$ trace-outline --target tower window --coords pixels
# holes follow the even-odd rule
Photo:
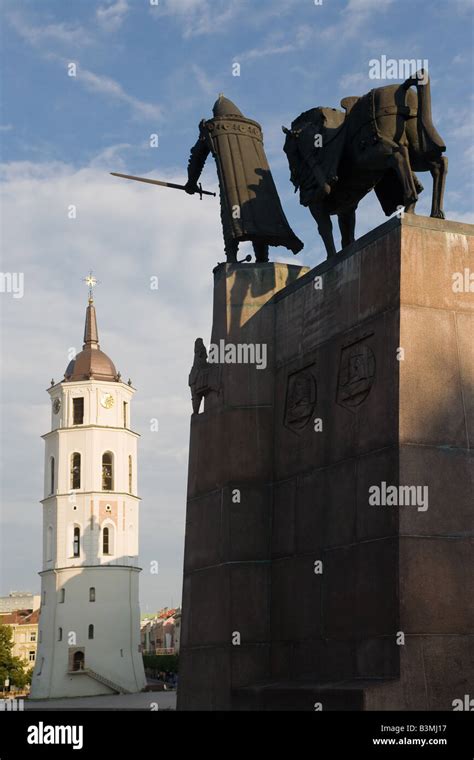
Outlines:
[[[89,639],[93,639],[94,637],[94,625],[90,624],[88,627],[88,637]]]
[[[81,485],[81,454],[77,452],[74,452],[71,457],[70,485],[71,489],[74,490],[80,489]]]
[[[73,424],[76,425],[83,424],[84,414],[84,397],[77,397],[73,399]]]
[[[105,452],[102,457],[102,490],[109,491],[113,490],[113,454],[110,452]]]
[[[132,467],[132,457],[133,456],[129,455],[128,460],[128,467],[129,487],[129,493],[132,493],[132,474],[133,476]]]
[[[34,662],[35,660],[35,651],[33,650],[31,651],[29,651],[29,660],[30,662]]]
[[[95,602],[96,600],[96,598],[95,587],[90,587],[89,592],[89,601],[91,602]]]
[[[59,627],[58,630],[58,641],[62,641],[63,633],[62,627]]]
[[[128,416],[128,406],[127,402],[124,401],[123,404],[123,424],[124,428],[127,428]]]
[[[80,555],[80,528],[77,526],[74,527],[73,536],[73,556],[75,557],[79,557]]]
[[[54,457],[50,457],[50,494],[54,494],[55,488],[55,461]]]
[[[102,528],[102,555],[114,555],[114,526],[110,521]]]
[[[64,603],[65,601],[65,589],[63,588],[61,588],[59,594],[59,601],[60,603]]]

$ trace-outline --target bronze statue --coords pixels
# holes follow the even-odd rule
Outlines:
[[[448,159],[441,154],[447,149],[432,123],[430,85],[427,73],[420,71],[400,85],[391,85],[373,89],[365,96],[344,98],[341,102],[344,112],[331,108],[314,108],[301,114],[292,124],[290,130],[283,127],[286,137],[284,148],[288,158],[292,183],[300,193],[300,204],[307,206],[315,219],[329,258],[336,253],[332,231],[331,215],[337,214],[341,235],[341,247],[344,248],[354,241],[355,211],[361,199],[373,189],[386,215],[392,215],[398,208],[413,214],[419,193],[424,189],[413,171],[430,171],[433,181],[431,216],[443,219],[443,198]],[[416,85],[416,92],[410,88]]]
[[[191,152],[188,167],[188,181],[185,187],[188,193],[200,192],[197,183],[209,153],[213,155],[216,161],[220,189],[221,217],[227,262],[236,262],[239,242],[252,241],[257,263],[268,261],[268,246],[284,246],[296,254],[303,248],[303,244],[296,236],[290,227],[283,210],[264,151],[261,126],[256,122],[245,117],[233,102],[220,95],[213,108],[213,119],[202,120],[199,126],[199,137]]]
[[[194,348],[194,361],[189,376],[188,382],[191,392],[193,412],[198,415],[202,400],[212,391],[219,392],[219,366],[208,363],[208,355],[202,338],[196,338]]]

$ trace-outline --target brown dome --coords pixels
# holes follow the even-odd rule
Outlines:
[[[120,377],[116,370],[115,366],[111,359],[101,350],[98,341],[98,334],[95,308],[91,298],[86,311],[86,320],[85,325],[83,350],[69,363],[64,375],[66,381],[73,381],[93,379],[105,381],[118,381]]]

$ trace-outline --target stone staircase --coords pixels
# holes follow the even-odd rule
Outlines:
[[[132,692],[108,678],[103,675],[98,673],[90,668],[85,668],[80,670],[74,671],[68,671],[74,675],[84,674],[89,676],[98,682],[106,686],[116,693],[119,694],[128,694],[132,693]]]

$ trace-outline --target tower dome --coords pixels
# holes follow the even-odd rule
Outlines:
[[[92,379],[104,381],[116,381],[120,378],[113,362],[100,348],[98,340],[98,333],[95,306],[93,302],[93,298],[90,295],[86,313],[83,350],[73,359],[69,362],[64,375],[65,381],[74,381]]]

